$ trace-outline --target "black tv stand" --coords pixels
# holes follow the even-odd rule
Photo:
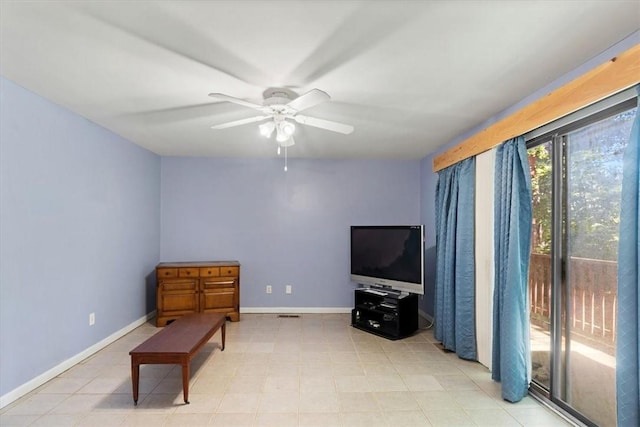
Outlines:
[[[352,326],[385,338],[393,340],[404,338],[413,334],[418,328],[418,301],[417,294],[390,292],[382,288],[360,288],[355,290],[355,306],[352,312]]]

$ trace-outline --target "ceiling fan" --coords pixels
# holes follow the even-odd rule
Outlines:
[[[332,121],[298,114],[302,111],[330,100],[330,96],[325,92],[318,89],[313,89],[297,97],[292,91],[285,89],[272,88],[265,91],[263,105],[257,104],[227,95],[219,93],[210,93],[209,96],[219,100],[230,102],[260,111],[261,115],[211,126],[212,129],[221,129],[268,120],[259,126],[260,132],[263,136],[270,138],[275,130],[278,147],[278,155],[281,146],[285,148],[294,145],[293,135],[295,128],[293,121],[297,123],[311,126],[344,134],[350,134],[355,130],[353,126]]]

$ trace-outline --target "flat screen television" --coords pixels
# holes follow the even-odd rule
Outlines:
[[[424,234],[422,225],[395,225],[391,226],[351,226],[351,280],[362,285],[418,294],[424,294]]]

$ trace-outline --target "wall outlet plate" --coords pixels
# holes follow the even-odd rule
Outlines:
[[[272,287],[271,285],[267,285],[266,288],[266,292],[267,294],[271,294],[272,292]]]
[[[285,290],[286,294],[291,294],[292,292],[292,286],[290,285],[286,285],[286,289]]]
[[[89,325],[92,326],[95,324],[95,313],[90,313],[89,316]]]

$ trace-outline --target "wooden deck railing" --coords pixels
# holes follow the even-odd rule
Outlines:
[[[568,286],[564,291],[563,296],[568,292],[569,306],[567,310],[571,337],[584,343],[592,345],[611,354],[615,353],[617,294],[617,263],[613,261],[608,261],[580,258],[570,258]],[[548,330],[550,313],[551,283],[551,259],[549,255],[541,254],[531,254],[529,281],[529,290],[531,317],[532,322]],[[563,325],[566,319],[563,315]]]

